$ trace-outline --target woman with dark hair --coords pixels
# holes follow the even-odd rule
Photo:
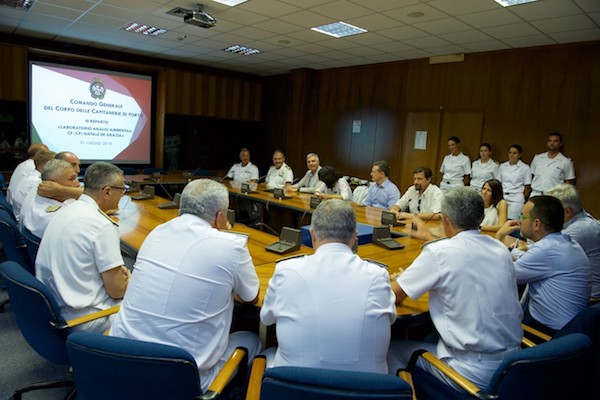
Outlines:
[[[352,200],[352,192],[348,183],[344,178],[340,176],[334,168],[330,166],[324,166],[318,172],[319,182],[315,188],[315,195],[322,199],[331,199],[333,198],[348,201]]]
[[[476,190],[481,191],[483,184],[487,181],[496,177],[498,172],[499,164],[491,158],[492,154],[492,146],[488,143],[481,143],[479,151],[480,159],[473,161],[471,169],[471,175],[470,186]]]
[[[461,142],[459,138],[455,136],[448,137],[448,146],[450,153],[444,157],[439,171],[443,174],[439,188],[445,193],[451,189],[458,186],[464,186],[469,185],[471,170],[471,162],[469,158],[461,152]]]
[[[519,215],[527,197],[528,197],[531,190],[531,184],[532,176],[530,167],[521,160],[523,149],[519,144],[514,144],[509,147],[508,160],[500,165],[497,178],[502,183],[504,198],[508,204],[508,219],[514,220],[518,219]]]
[[[503,193],[502,184],[496,179],[491,179],[484,183],[481,191],[481,195],[484,201],[484,218],[481,224],[481,230],[486,231],[497,231],[507,220],[508,206],[507,202],[503,199]]]

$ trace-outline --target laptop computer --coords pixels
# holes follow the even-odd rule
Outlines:
[[[291,197],[285,195],[285,190],[280,188],[275,188],[273,191],[273,196],[274,198],[283,200],[286,199],[291,199]]]
[[[386,225],[373,228],[372,243],[375,245],[391,250],[395,250],[404,248],[404,245],[391,238],[390,227]]]
[[[397,220],[396,216],[393,212],[389,211],[382,211],[381,218],[381,223],[382,225],[395,226],[406,226],[405,222],[399,221]]]
[[[132,196],[130,197],[134,200],[142,200],[153,199],[155,196],[155,190],[154,186],[150,185],[145,185],[141,194]]]
[[[175,209],[179,208],[181,194],[177,192],[174,196],[172,201],[167,203],[160,204],[159,203],[158,208],[163,209]]]
[[[256,194],[259,192],[252,190],[252,189],[249,183],[241,183],[240,190],[243,194]]]
[[[281,231],[280,237],[278,242],[273,243],[265,247],[266,250],[272,252],[279,254],[286,254],[300,249],[301,243],[301,231],[302,230],[284,226]]]

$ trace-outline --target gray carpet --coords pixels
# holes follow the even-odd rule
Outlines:
[[[5,311],[0,314],[0,400],[11,398],[14,390],[32,383],[60,379],[67,377],[67,367],[53,365],[37,354],[27,343],[21,334],[9,302],[5,307]],[[64,388],[28,392],[23,395],[23,400],[47,400],[62,399],[68,394],[69,390]],[[7,297],[6,292],[0,288],[0,301]]]

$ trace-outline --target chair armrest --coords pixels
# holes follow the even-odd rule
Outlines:
[[[397,376],[402,379],[406,381],[410,386],[412,391],[412,398],[413,400],[417,400],[416,393],[411,373],[408,371],[401,369],[397,371]],[[245,400],[249,400],[248,398]]]
[[[51,325],[56,329],[66,329],[75,327],[85,323],[117,313],[120,309],[120,305],[118,305],[113,307],[93,313],[66,321],[66,323],[61,325],[56,324],[51,322]]]
[[[524,331],[533,335],[541,339],[546,341],[550,341],[552,337],[540,331],[525,324],[521,324]]]
[[[429,352],[421,352],[420,355],[423,359],[431,364],[470,395],[480,399],[497,399],[498,396],[485,393],[479,388],[448,365]],[[415,365],[412,361],[410,365]]]
[[[266,367],[266,356],[257,356],[253,361],[251,372],[250,374],[248,387],[246,396],[245,400],[256,400],[260,399],[260,394],[264,372]]]
[[[247,362],[247,350],[241,347],[237,347],[228,359],[219,373],[213,381],[205,394],[198,398],[205,400],[217,398],[221,393],[227,384],[229,383],[236,372],[245,376],[245,369]]]
[[[536,346],[536,343],[529,339],[525,337],[523,337],[522,340],[522,348],[530,348]]]

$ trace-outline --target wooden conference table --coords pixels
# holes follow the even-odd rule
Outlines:
[[[123,251],[134,258],[147,235],[157,226],[177,216],[179,209],[159,209],[158,205],[169,201],[159,197],[148,200],[137,201],[125,196],[120,203],[120,210],[116,217],[118,221],[122,247]],[[273,274],[276,261],[283,258],[300,254],[313,254],[313,249],[306,246],[301,246],[300,250],[282,256],[265,250],[265,246],[279,239],[274,235],[236,223],[232,228],[232,232],[248,235],[248,248],[253,260],[260,282],[259,306],[262,304],[269,280]],[[407,268],[420,253],[424,242],[408,237],[396,239],[406,247],[400,250],[389,250],[370,244],[363,244],[358,247],[358,255],[364,258],[381,262],[387,265],[390,274],[397,272],[401,268]],[[280,200],[274,199],[273,194],[260,190],[264,187],[259,184],[258,193],[250,194],[242,194],[235,184],[229,186],[230,195],[262,203],[267,207],[278,207],[309,216],[313,212],[310,208],[310,194],[294,194],[291,199]],[[421,314],[428,310],[428,298],[426,294],[417,300],[407,299],[397,307],[398,317],[407,317]],[[381,209],[353,204],[357,217],[357,222],[375,226],[380,225]]]

